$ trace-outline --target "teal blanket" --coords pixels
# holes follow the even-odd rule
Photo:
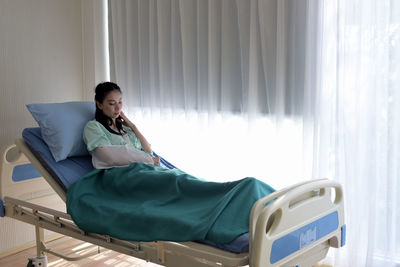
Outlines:
[[[222,244],[232,241],[236,236],[249,231],[249,216],[252,206],[256,200],[274,191],[269,185],[253,178],[246,178],[237,181],[220,183],[201,180],[177,169],[170,170],[139,163],[134,163],[127,167],[104,170],[94,170],[76,182],[67,191],[67,211],[79,227],[85,231],[108,235],[125,240],[145,241],[166,240],[173,241],[208,240]]]

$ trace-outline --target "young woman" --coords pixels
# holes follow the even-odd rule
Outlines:
[[[105,82],[97,85],[95,91],[96,110],[95,119],[87,123],[84,130],[84,140],[91,155],[93,164],[96,169],[105,169],[115,167],[127,166],[134,162],[140,162],[157,166],[159,165],[159,158],[152,156],[151,146],[138,129],[135,124],[130,121],[122,111],[123,102],[122,101],[122,93],[120,88],[117,84],[110,82]]]
[[[84,139],[93,158],[95,169],[69,187],[67,194],[67,210],[77,225],[85,231],[108,235],[125,240],[146,241],[166,240],[177,241],[206,240],[220,244],[226,244],[249,231],[249,215],[254,202],[275,190],[270,186],[254,178],[247,177],[237,181],[220,183],[203,180],[177,169],[169,169],[153,166],[159,164],[159,159],[151,156],[152,151],[149,144],[137,128],[122,112],[121,90],[116,84],[107,82],[98,85],[96,89],[96,119],[87,123],[84,132]],[[224,166],[224,168],[236,168],[239,166]]]

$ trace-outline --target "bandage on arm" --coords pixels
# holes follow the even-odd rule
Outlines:
[[[112,145],[108,146],[103,146],[95,148],[92,152],[92,163],[96,169],[105,169],[115,167],[120,167],[127,166],[134,162],[139,162],[153,165],[154,161],[150,155],[142,151],[137,149],[130,145]]]

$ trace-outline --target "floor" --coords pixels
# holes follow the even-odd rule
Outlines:
[[[81,260],[72,262],[66,261],[58,257],[48,254],[48,267],[75,267],[79,266],[90,267],[115,267],[125,267],[129,266],[134,267],[159,267],[161,266],[148,262],[109,250],[101,249],[101,253]],[[94,251],[98,251],[98,247],[69,237],[65,237],[51,242],[51,246],[54,250],[62,252],[64,254],[70,254],[69,257],[78,256],[90,253]],[[36,256],[36,248],[34,247],[0,259],[0,267],[25,267],[28,263],[28,259]]]

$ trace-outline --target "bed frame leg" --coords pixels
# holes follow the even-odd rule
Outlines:
[[[45,255],[43,243],[44,241],[44,229],[39,227],[40,226],[35,225],[36,244],[37,252],[37,257],[33,258],[30,258],[27,267],[47,267],[47,256]]]
[[[35,228],[36,239],[37,257],[43,256],[45,255],[43,250],[42,249],[42,243],[44,240],[44,229],[36,225]]]

